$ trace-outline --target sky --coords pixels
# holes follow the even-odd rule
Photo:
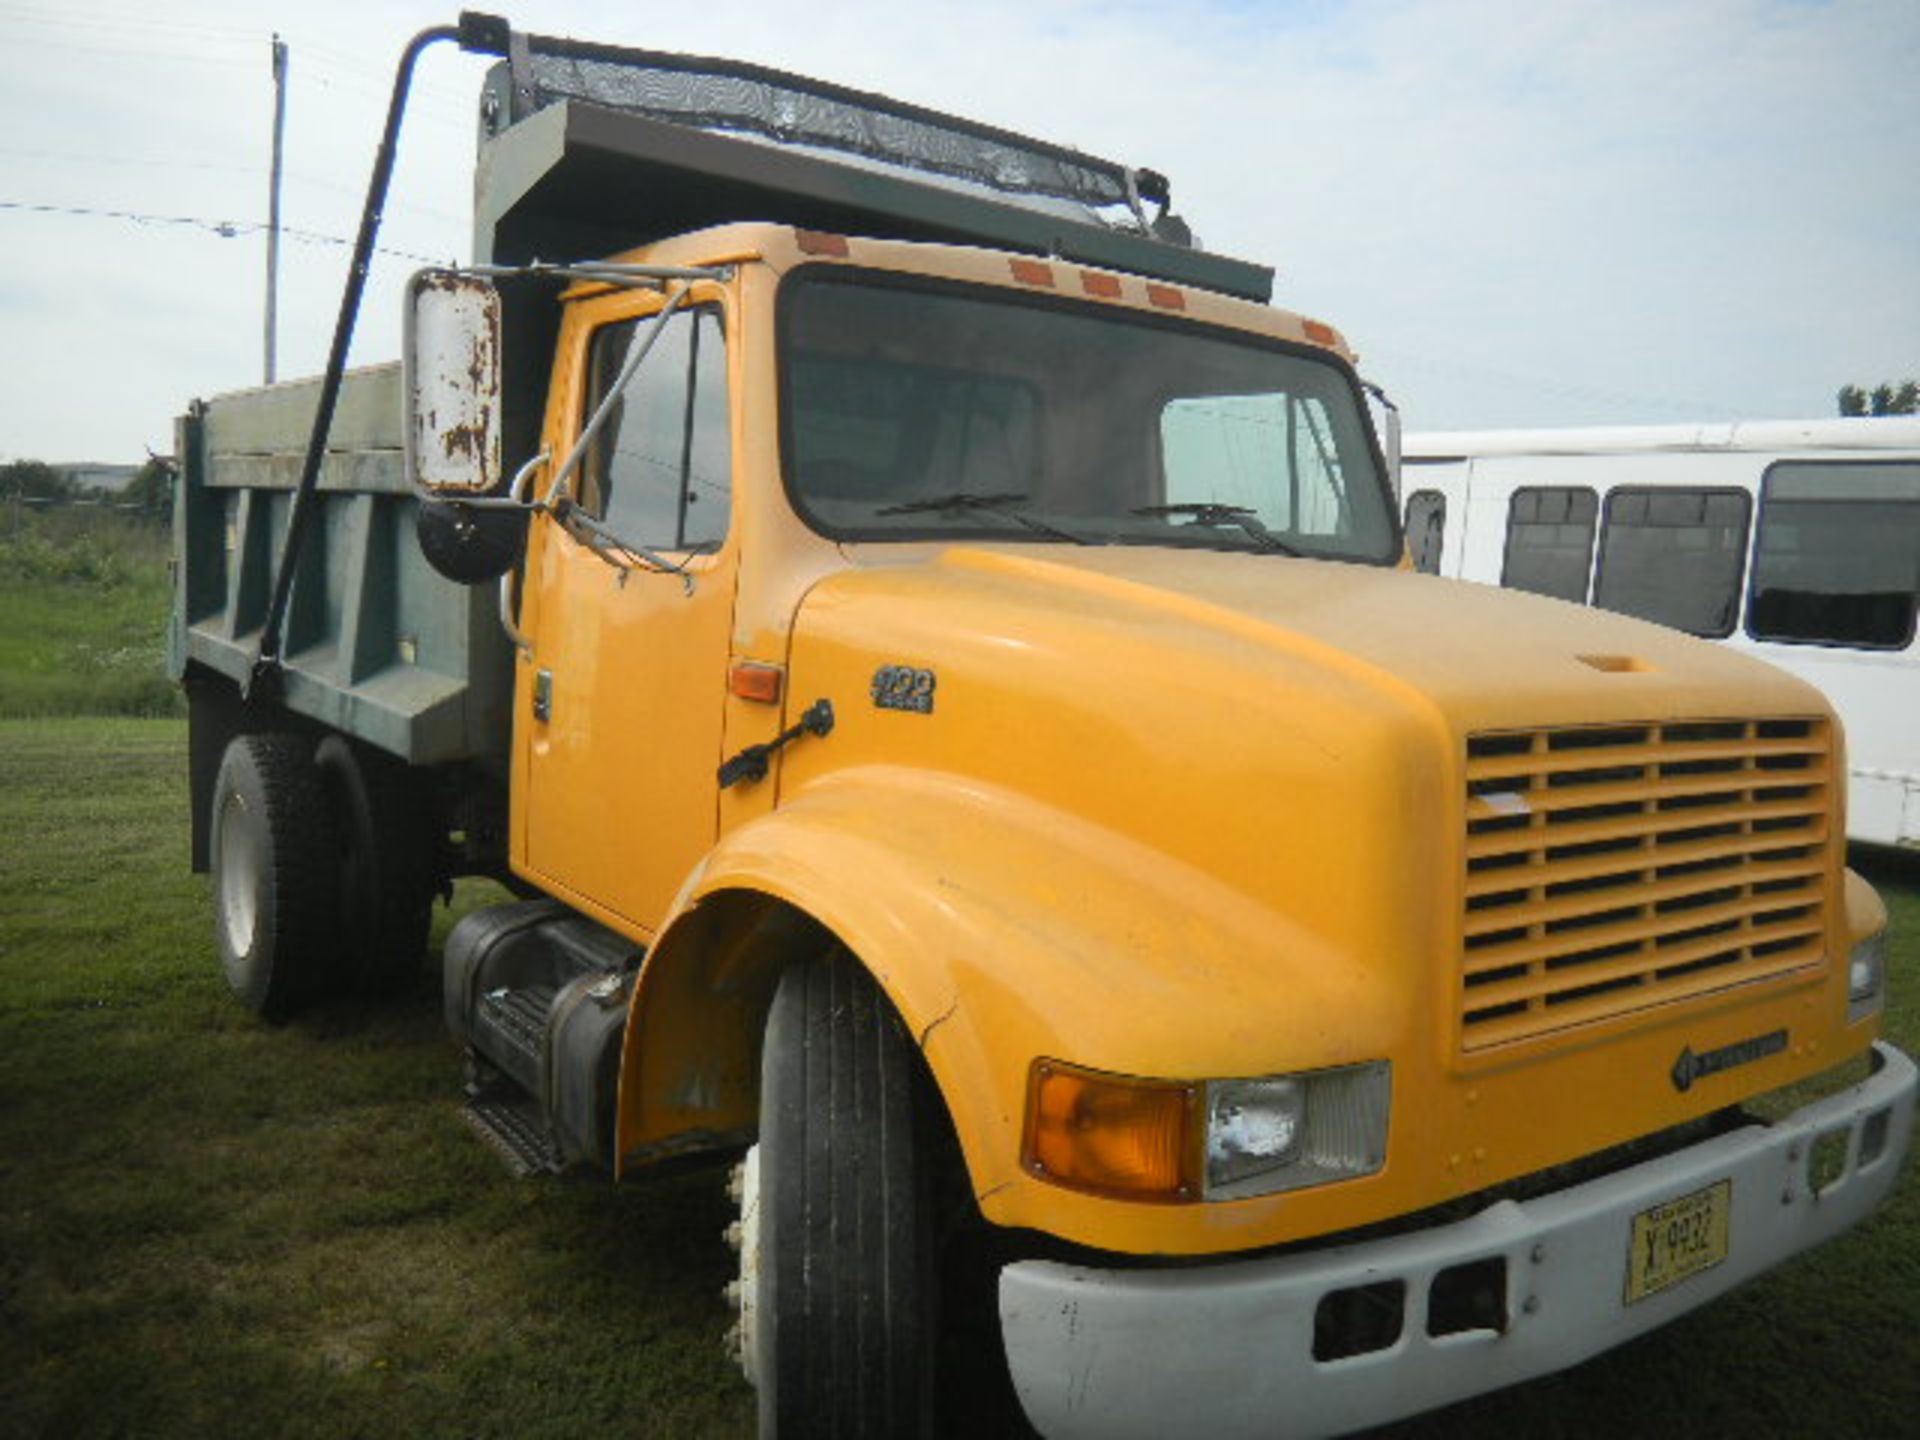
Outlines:
[[[1275,303],[1338,325],[1416,430],[1828,416],[1838,387],[1920,376],[1920,4],[1912,0],[979,0],[952,6],[897,0],[708,0],[697,7],[526,0],[503,11],[521,29],[644,47],[740,57],[958,113],[1170,175],[1177,208],[1208,248],[1275,267]],[[415,0],[271,3],[0,0],[0,332],[8,359],[0,392],[0,458],[131,463],[173,449],[173,420],[189,400],[261,382],[274,35],[290,47],[277,360],[282,379],[322,370],[396,60],[410,35],[457,12]],[[488,61],[439,45],[422,60],[352,362],[397,358],[400,286],[419,264],[468,258],[474,97]]]

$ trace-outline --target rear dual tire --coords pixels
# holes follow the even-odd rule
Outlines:
[[[432,902],[439,869],[430,797],[407,766],[332,734],[318,743],[313,760],[334,807],[337,830],[343,978],[361,993],[377,996],[400,993],[416,978],[430,928]]]
[[[216,946],[227,982],[240,1002],[269,1020],[285,1020],[310,1003],[351,990],[380,996],[402,989],[414,976],[427,939],[434,886],[439,872],[431,805],[407,768],[330,735],[318,743],[287,731],[242,735],[230,742],[217,775],[212,802],[211,847]]]
[[[215,783],[212,804],[211,849],[216,946],[227,983],[240,1002],[269,1020],[284,1020],[321,994],[335,957],[338,839],[333,810],[312,759],[311,743],[298,735],[276,733],[240,735],[227,746]]]

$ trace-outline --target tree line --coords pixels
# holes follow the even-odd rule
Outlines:
[[[1920,414],[1920,382],[1908,379],[1900,382],[1881,383],[1870,390],[1854,384],[1843,385],[1837,393],[1838,414],[1845,417],[1903,415]]]
[[[78,487],[73,476],[41,460],[23,459],[0,464],[0,502],[23,503],[38,506],[54,506],[78,503],[90,497]],[[151,456],[128,481],[105,498],[117,507],[158,516],[166,515],[171,509],[173,466],[165,457]]]

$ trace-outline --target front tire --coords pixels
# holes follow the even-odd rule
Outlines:
[[[749,1375],[758,1388],[760,1436],[880,1437],[926,1435],[931,1429],[936,1295],[932,1196],[936,1102],[911,1039],[883,995],[851,955],[841,949],[821,961],[794,966],[781,978],[768,1020],[763,1055],[760,1135],[743,1186],[743,1342]]]
[[[311,742],[289,732],[241,735],[227,745],[212,796],[211,853],[216,946],[229,987],[243,1004],[269,1020],[285,1020],[321,993],[334,956],[337,844],[333,815],[312,757]]]

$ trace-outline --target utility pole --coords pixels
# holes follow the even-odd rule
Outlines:
[[[269,221],[267,233],[266,288],[264,334],[264,382],[274,383],[276,366],[277,289],[280,231],[280,205],[287,66],[287,48],[276,32],[272,39],[272,70],[275,88],[275,99],[270,176]]]

